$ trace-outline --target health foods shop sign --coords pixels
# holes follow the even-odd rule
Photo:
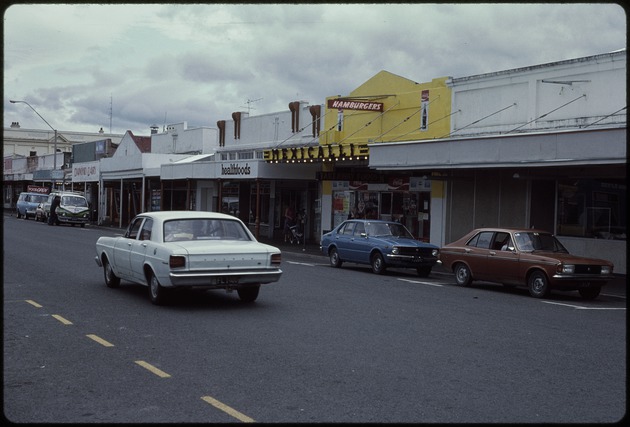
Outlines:
[[[301,162],[333,160],[366,160],[369,154],[369,149],[367,144],[331,144],[329,145],[324,145],[304,147],[296,147],[265,150],[264,155],[265,162]]]
[[[365,101],[344,99],[342,97],[337,99],[330,99],[326,102],[329,109],[347,110],[374,111],[381,112],[384,110],[383,103]]]

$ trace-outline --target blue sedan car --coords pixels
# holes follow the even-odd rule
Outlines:
[[[372,271],[377,274],[382,274],[389,267],[415,268],[421,277],[425,277],[429,275],[433,267],[438,261],[439,248],[434,245],[422,242],[414,238],[405,226],[398,222],[377,220],[347,220],[331,231],[322,236],[320,248],[324,254],[328,256],[333,267],[341,267],[343,262],[350,262],[371,265]]]

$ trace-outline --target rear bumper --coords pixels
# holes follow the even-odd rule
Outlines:
[[[169,277],[171,284],[176,287],[182,286],[203,287],[210,289],[215,288],[237,288],[241,285],[256,284],[263,284],[275,282],[279,280],[282,274],[282,269],[273,269],[230,271],[216,271],[170,272]]]

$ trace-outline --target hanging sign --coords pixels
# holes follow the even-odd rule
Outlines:
[[[382,112],[384,109],[384,103],[373,102],[354,100],[345,99],[341,98],[335,99],[329,99],[327,102],[327,106],[329,109],[350,110],[371,111],[375,111]]]

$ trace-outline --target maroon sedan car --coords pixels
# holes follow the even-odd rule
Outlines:
[[[526,286],[533,297],[542,298],[548,295],[551,289],[566,291],[578,290],[582,298],[593,299],[599,295],[602,286],[613,278],[613,264],[608,261],[571,255],[553,234],[541,230],[529,229],[483,228],[474,230],[458,240],[443,247],[440,252],[439,257],[444,266],[453,270],[457,284],[461,286],[469,286],[473,280],[496,282],[511,286]]]

